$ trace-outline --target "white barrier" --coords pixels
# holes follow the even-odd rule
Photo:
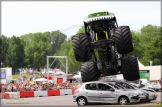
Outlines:
[[[14,99],[20,98],[21,95],[21,98],[24,98],[25,95],[30,95],[28,96],[33,97],[44,97],[51,96],[48,91],[32,91],[32,93],[30,92],[9,92],[1,93],[0,95],[1,99]],[[73,95],[73,89],[61,89],[57,91],[57,95],[63,96],[64,95]],[[5,98],[2,98],[2,93],[4,97]],[[31,95],[28,94],[33,94]],[[59,95],[58,93],[59,91]]]
[[[72,95],[72,89],[61,89],[60,91],[60,95]]]
[[[12,99],[20,98],[20,92],[4,92],[9,94],[9,98]]]
[[[48,95],[47,91],[34,91],[34,97],[47,97],[48,96],[47,93]]]

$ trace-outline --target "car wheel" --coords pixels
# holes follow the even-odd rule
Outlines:
[[[87,102],[86,98],[82,97],[80,97],[77,99],[77,103],[79,106],[83,106],[87,104]]]
[[[119,98],[118,103],[121,105],[125,105],[129,103],[129,101],[127,97],[125,97],[123,96]]]

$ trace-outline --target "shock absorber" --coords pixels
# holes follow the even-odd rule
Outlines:
[[[106,31],[103,32],[106,34],[106,38],[108,41],[108,32]]]
[[[98,40],[98,35],[99,34],[95,33],[96,39],[97,42]]]

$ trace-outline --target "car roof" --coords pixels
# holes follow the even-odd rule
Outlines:
[[[90,82],[84,82],[83,84],[96,83],[107,83],[103,81],[92,81]]]
[[[113,80],[103,80],[103,82],[126,82],[126,80],[122,79],[117,79]]]

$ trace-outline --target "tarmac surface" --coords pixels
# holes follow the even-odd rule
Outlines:
[[[11,99],[1,99],[1,106],[40,106],[38,107],[43,106],[71,106],[69,107],[74,106],[78,106],[76,102],[73,102],[73,95],[67,95],[63,96],[59,96],[43,97],[35,97],[27,98]],[[158,103],[161,103],[162,97],[162,92],[157,92],[157,99],[152,101],[148,103],[140,103],[128,105],[122,105],[114,104],[116,105],[108,104],[91,104],[86,106],[110,106],[108,105],[115,107],[119,107],[124,106],[122,107],[128,106],[126,107],[131,107],[135,106],[134,107],[138,106],[145,107],[149,107]]]

